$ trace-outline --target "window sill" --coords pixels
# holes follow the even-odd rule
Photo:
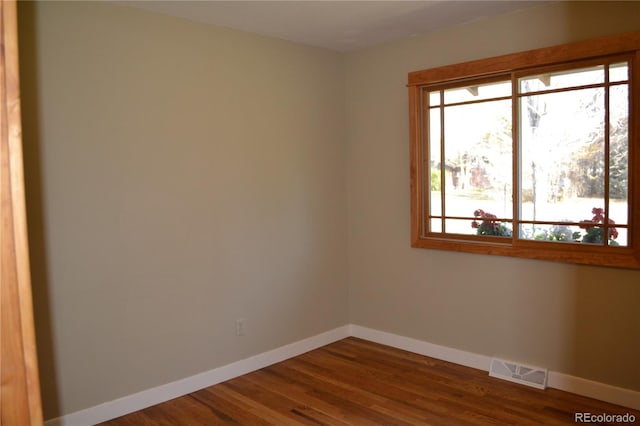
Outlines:
[[[633,269],[640,269],[640,254],[630,248],[615,248],[595,246],[575,246],[567,247],[567,243],[535,241],[527,241],[517,240],[514,244],[512,238],[496,238],[496,242],[461,240],[453,238],[425,237],[417,237],[412,240],[412,247],[417,248],[452,251],[479,254],[494,255],[552,261],[569,263]]]

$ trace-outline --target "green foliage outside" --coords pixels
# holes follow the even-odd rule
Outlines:
[[[430,185],[431,191],[440,191],[441,187],[440,173],[439,172],[435,170],[431,170],[431,174]]]

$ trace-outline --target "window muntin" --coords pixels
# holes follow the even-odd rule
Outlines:
[[[633,88],[635,63],[640,57],[640,34],[634,34],[627,40],[622,36],[612,42],[579,42],[575,50],[564,47],[541,49],[530,55],[524,53],[412,73],[409,77],[412,111],[411,122],[418,125],[412,135],[412,181],[412,246],[639,268],[640,264],[640,232],[633,226],[640,204],[633,196],[632,188],[640,188],[640,180],[631,170],[640,162],[637,145],[638,123],[632,123],[633,102],[638,101],[638,90]],[[616,48],[627,53],[578,61],[577,54],[614,53]],[[526,111],[537,105],[539,115],[528,116]],[[517,65],[505,73],[504,64],[513,61]],[[501,111],[497,116],[489,117],[488,111]],[[459,191],[464,184],[472,191]],[[634,47],[623,50],[621,44]],[[422,153],[418,162],[415,153]],[[532,200],[534,188],[536,203]]]

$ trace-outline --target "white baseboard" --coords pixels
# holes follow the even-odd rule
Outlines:
[[[176,381],[127,396],[54,419],[46,421],[44,426],[86,426],[93,425],[131,413],[190,393],[248,373],[285,360],[345,338],[349,336],[349,326],[343,326],[242,360]]]
[[[277,363],[350,336],[383,344],[427,356],[486,371],[489,370],[491,357],[439,345],[415,339],[352,324],[343,326],[218,368],[92,407],[45,422],[45,426],[89,426],[131,413],[158,404]],[[547,386],[561,390],[640,410],[640,392],[608,385],[553,371],[549,371]]]
[[[489,370],[491,357],[486,356],[434,344],[419,340],[355,325],[349,325],[349,335],[427,356],[486,371]],[[613,386],[554,371],[548,371],[547,386],[553,388],[592,398],[630,408],[640,410],[640,392],[628,389]]]
[[[434,344],[427,342],[386,332],[355,325],[351,325],[349,330],[351,336],[397,348],[465,366],[488,371],[489,369],[491,358],[486,356],[447,347]]]
[[[547,384],[549,387],[596,399],[625,407],[632,408],[636,410],[640,410],[640,392],[628,389],[613,386],[599,382],[589,380],[553,371],[549,371]]]

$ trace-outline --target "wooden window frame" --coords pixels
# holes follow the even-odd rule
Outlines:
[[[571,43],[413,72],[408,74],[410,136],[411,243],[412,247],[537,259],[582,264],[640,269],[640,41],[640,32],[630,33]],[[629,185],[628,190],[629,214],[628,223],[629,229],[627,247],[618,247],[525,240],[517,238],[516,225],[513,238],[478,237],[472,238],[450,234],[437,235],[423,232],[427,200],[423,196],[427,182],[423,165],[424,157],[422,119],[421,91],[424,86],[439,84],[450,84],[466,79],[489,78],[501,74],[511,75],[526,69],[559,65],[613,55],[630,55],[629,88],[630,103],[629,118]],[[512,154],[517,160],[517,150]]]

